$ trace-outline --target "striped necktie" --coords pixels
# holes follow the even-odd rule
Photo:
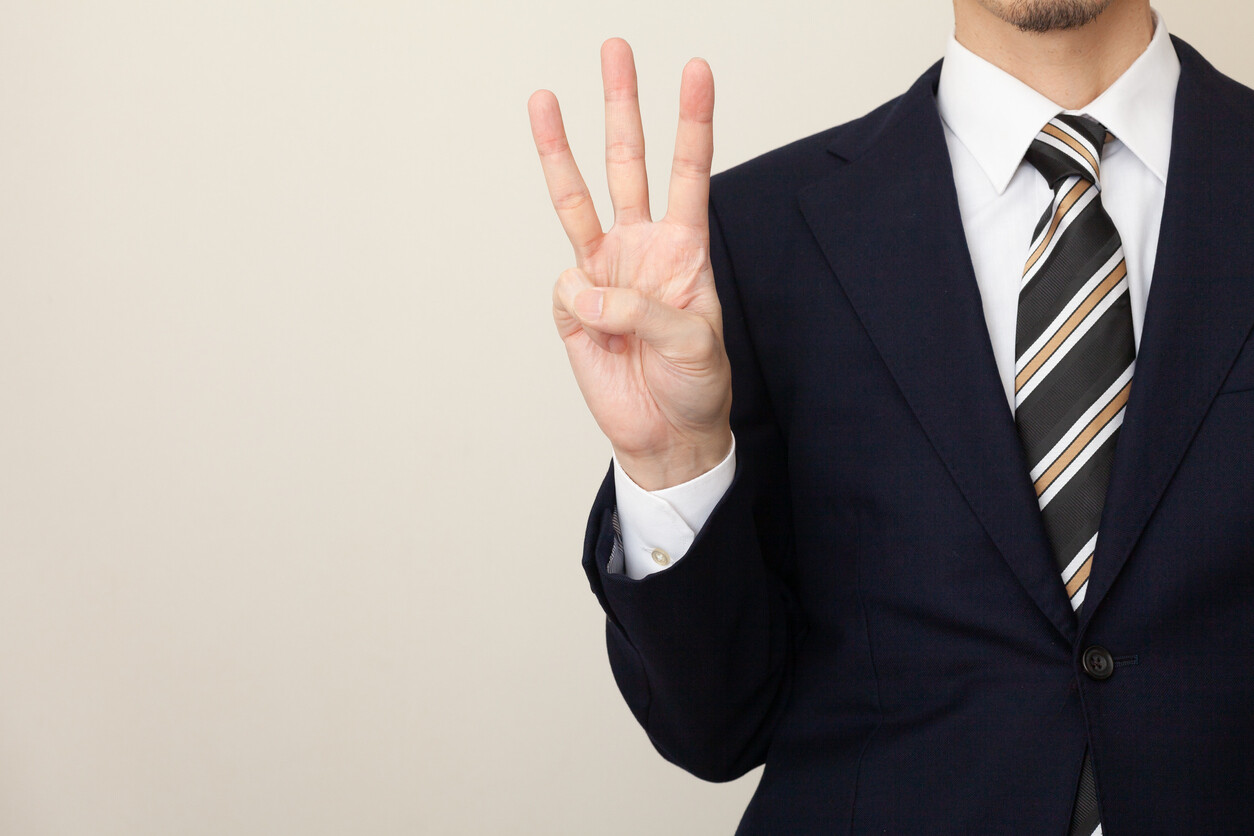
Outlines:
[[[1015,351],[1015,417],[1046,529],[1072,608],[1078,611],[1085,598],[1112,461],[1129,394],[1136,359],[1126,266],[1121,240],[1100,199],[1099,173],[1102,148],[1109,137],[1104,127],[1088,117],[1059,115],[1045,125],[1024,157],[1047,179],[1054,196],[1035,230],[1020,286]],[[1091,757],[1086,751],[1070,832],[1075,835],[1101,833]]]

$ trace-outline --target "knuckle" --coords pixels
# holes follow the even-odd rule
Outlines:
[[[577,255],[590,252],[597,246],[597,241],[601,234],[600,230],[597,229],[590,234],[581,237],[576,235],[574,231],[570,233],[570,239],[575,249]]]
[[[623,139],[606,142],[606,160],[609,165],[629,165],[644,162],[644,148],[637,142]]]
[[[699,359],[710,363],[722,354],[722,343],[718,336],[708,324],[702,321],[702,326],[694,340],[694,349]]]
[[[704,368],[716,366],[723,353],[721,341],[708,323],[699,317],[694,315],[689,327],[686,331],[682,352],[686,360],[694,366]]]
[[[569,152],[569,146],[567,138],[563,135],[537,140],[536,144],[538,153],[543,158],[549,158],[555,156],[560,156]]]
[[[619,200],[615,201],[613,206],[615,214],[615,218],[629,218],[633,216],[648,216],[649,210],[647,205],[637,201],[620,198]]]
[[[589,201],[589,197],[586,191],[580,190],[569,190],[560,192],[554,194],[552,199],[554,207],[560,212],[567,212],[579,209],[586,205]]]
[[[630,329],[636,327],[644,312],[647,302],[639,292],[626,288],[618,288],[606,292],[604,298],[603,317],[608,321],[614,322],[621,327]]]
[[[709,176],[711,165],[707,161],[686,157],[678,157],[673,160],[672,171],[674,176],[690,179],[704,178]]]
[[[628,291],[626,298],[627,306],[627,310],[633,322],[638,324],[648,318],[652,310],[652,302],[648,297],[641,293],[634,291]]]
[[[604,88],[604,100],[608,103],[621,103],[625,102],[630,103],[638,100],[638,89],[635,85],[613,86]]]

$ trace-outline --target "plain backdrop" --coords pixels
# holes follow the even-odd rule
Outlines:
[[[335,0],[20,2],[0,2],[0,834],[730,834],[758,778],[706,785],[658,757],[618,697],[604,655],[602,616],[578,567],[585,513],[608,462],[608,449],[583,407],[550,321],[550,285],[572,257],[548,203],[526,123],[526,97],[541,86],[559,94],[577,157],[604,208],[598,44],[620,34],[636,47],[656,200],[664,197],[681,67],[694,54],[709,59],[718,85],[716,170],[860,114],[901,91],[941,54],[952,23],[944,0],[837,0],[775,4],[712,0],[635,0],[631,3]],[[1250,3],[1162,1],[1166,22],[1231,76],[1254,81]]]

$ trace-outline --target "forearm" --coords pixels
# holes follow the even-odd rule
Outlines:
[[[672,568],[639,581],[605,571],[615,538],[613,478],[608,476],[589,521],[584,566],[607,614],[607,640],[612,668],[625,700],[660,752],[671,761],[708,780],[733,779],[761,762],[787,691],[792,646],[799,631],[793,602],[781,578],[770,567],[773,557],[762,550],[788,546],[759,527],[757,520],[772,515],[754,484],[761,484],[750,468],[742,465],[731,488],[715,509],[682,561]]]

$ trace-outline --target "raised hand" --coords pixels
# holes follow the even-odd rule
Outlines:
[[[601,60],[605,99],[607,179],[614,212],[613,228],[604,232],[568,144],[556,98],[549,91],[537,91],[528,102],[531,127],[553,204],[574,249],[576,266],[562,273],[553,290],[553,315],[584,398],[626,472],[642,487],[653,490],[681,483],[714,467],[730,450],[731,373],[723,345],[721,313],[709,258],[708,196],[713,148],[713,78],[707,63],[695,58],[684,67],[680,93],[680,113],[665,218],[651,220],[634,60],[627,42],[614,38],[602,45]]]

